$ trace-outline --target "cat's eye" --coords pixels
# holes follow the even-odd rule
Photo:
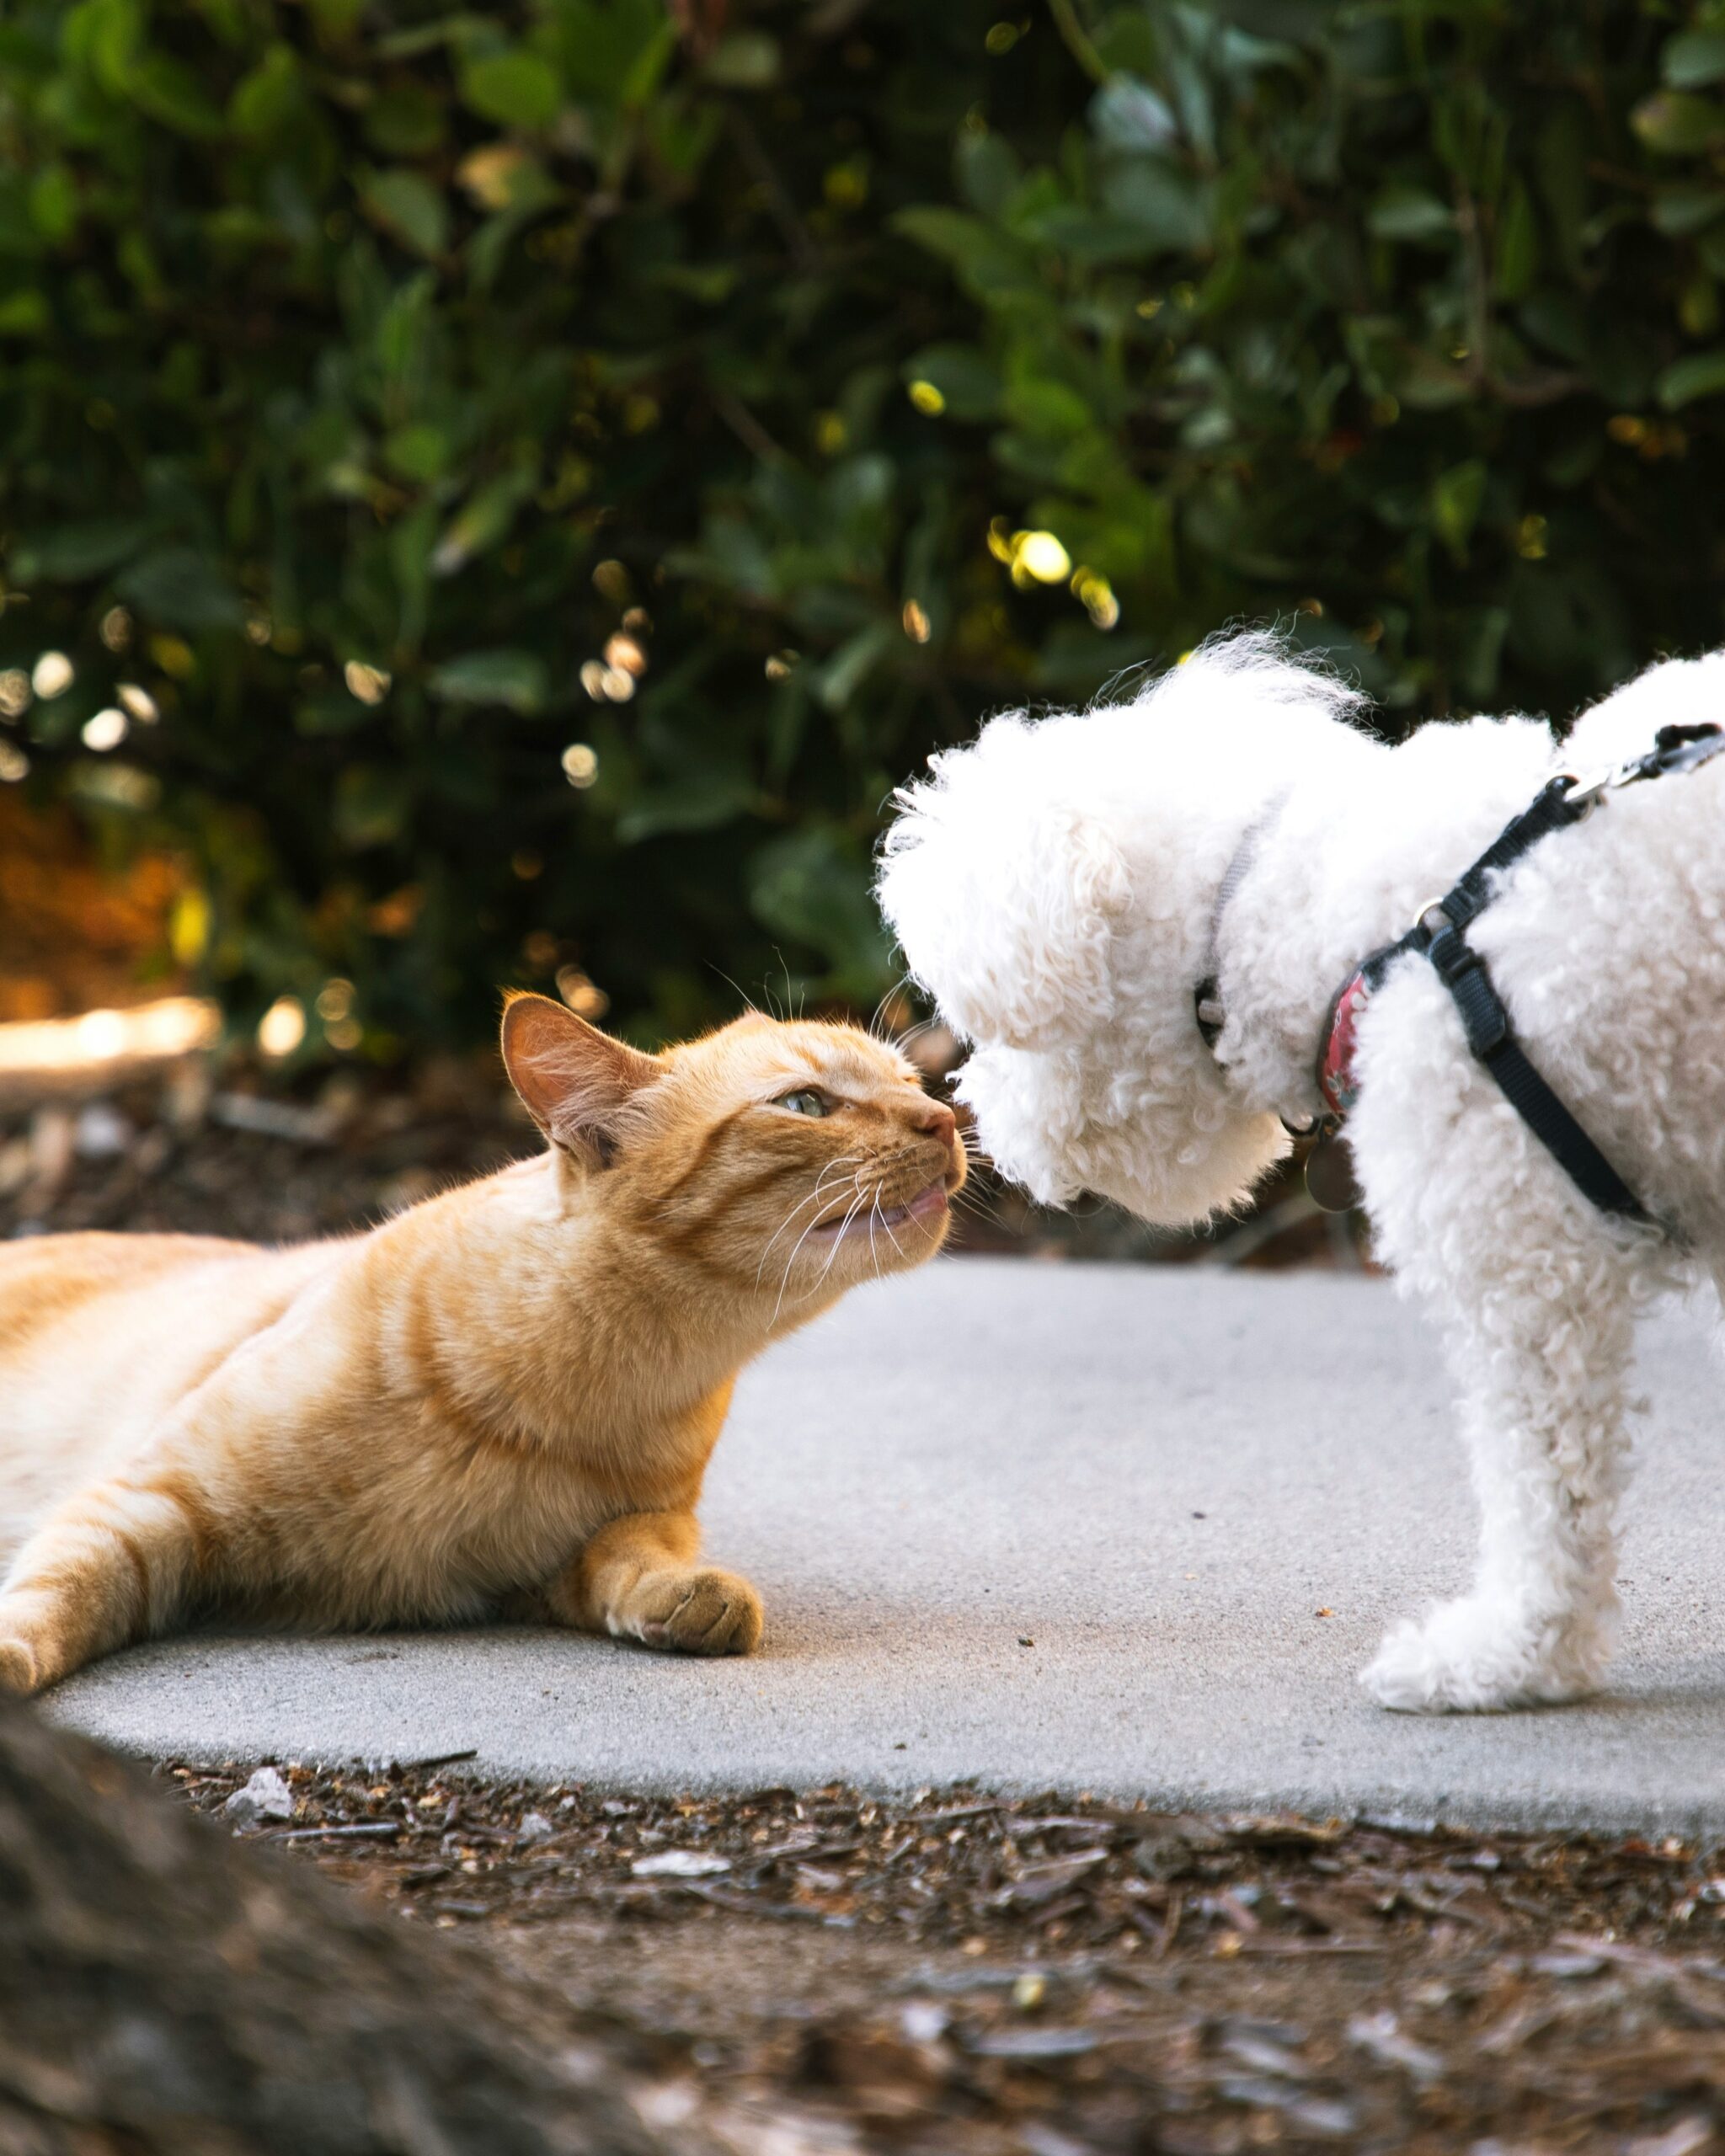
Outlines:
[[[799,1088],[779,1097],[776,1104],[793,1113],[814,1118],[824,1118],[830,1113],[831,1103],[823,1093],[814,1088]]]

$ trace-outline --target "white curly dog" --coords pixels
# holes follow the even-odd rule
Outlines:
[[[1562,769],[1616,765],[1649,749],[1658,728],[1725,719],[1725,654],[1658,664],[1583,714],[1560,752],[1546,724],[1525,717],[1429,724],[1392,749],[1351,723],[1364,699],[1261,633],[1206,644],[1130,703],[1038,719],[1003,715],[903,792],[882,862],[879,894],[916,977],[973,1049],[958,1085],[996,1163],[1045,1203],[1097,1192],[1156,1224],[1191,1224],[1236,1205],[1323,1106],[1315,1071],[1338,988],[1367,955],[1400,937]],[[1529,1059],[1658,1225],[1615,1217],[1586,1197],[1471,1054],[1457,1003],[1423,955],[1402,956],[1357,1017],[1348,1133],[1378,1253],[1434,1310],[1446,1332],[1484,1527],[1473,1590],[1390,1633],[1361,1681],[1386,1706],[1423,1710],[1495,1709],[1580,1697],[1599,1684],[1616,1630],[1615,1522],[1627,1465],[1625,1386],[1636,1314],[1653,1293],[1707,1274],[1725,1292],[1725,755],[1704,766],[1608,794],[1585,819],[1545,837],[1493,880],[1491,901],[1469,931]],[[1204,1031],[1194,1012],[1201,983],[1212,1000]]]

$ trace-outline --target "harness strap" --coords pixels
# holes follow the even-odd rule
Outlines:
[[[1528,808],[1514,819],[1438,903],[1453,926],[1461,931],[1488,905],[1490,880],[1547,835],[1579,821],[1588,809],[1572,806],[1573,780],[1564,774],[1552,779]]]
[[[1320,1050],[1318,1084],[1331,1113],[1338,1121],[1353,1103],[1352,1043],[1358,1013],[1399,958],[1413,952],[1427,957],[1458,1007],[1471,1050],[1531,1131],[1600,1211],[1647,1225],[1657,1224],[1522,1050],[1483,958],[1466,941],[1465,931],[1496,895],[1493,880],[1548,834],[1581,821],[1607,791],[1669,774],[1689,772],[1725,751],[1725,729],[1709,724],[1662,728],[1648,754],[1584,786],[1569,773],[1557,776],[1403,937],[1371,954],[1346,981],[1334,1002]]]
[[[1468,945],[1459,929],[1446,924],[1432,937],[1426,954],[1452,996],[1461,1016],[1470,1049],[1532,1132],[1597,1208],[1609,1214],[1651,1225],[1651,1218],[1626,1184],[1525,1054],[1514,1035],[1505,1007],[1479,954]]]

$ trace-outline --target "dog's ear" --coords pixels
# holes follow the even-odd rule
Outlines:
[[[971,1039],[1028,1047],[1081,1040],[1114,1015],[1109,942],[1130,897],[1125,863],[1112,836],[1097,819],[1066,801],[1049,798],[1040,781],[1047,773],[1023,753],[1030,732],[1021,720],[994,721],[976,748],[937,759],[932,779],[900,793],[900,816],[888,835],[879,882],[879,899],[917,979],[954,1027]]]

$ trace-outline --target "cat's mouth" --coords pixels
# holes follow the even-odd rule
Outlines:
[[[884,1208],[878,1204],[840,1213],[820,1223],[810,1232],[810,1238],[836,1242],[842,1239],[866,1236],[872,1229],[889,1231],[911,1222],[932,1223],[939,1220],[948,1211],[947,1180],[942,1176],[906,1202]]]

